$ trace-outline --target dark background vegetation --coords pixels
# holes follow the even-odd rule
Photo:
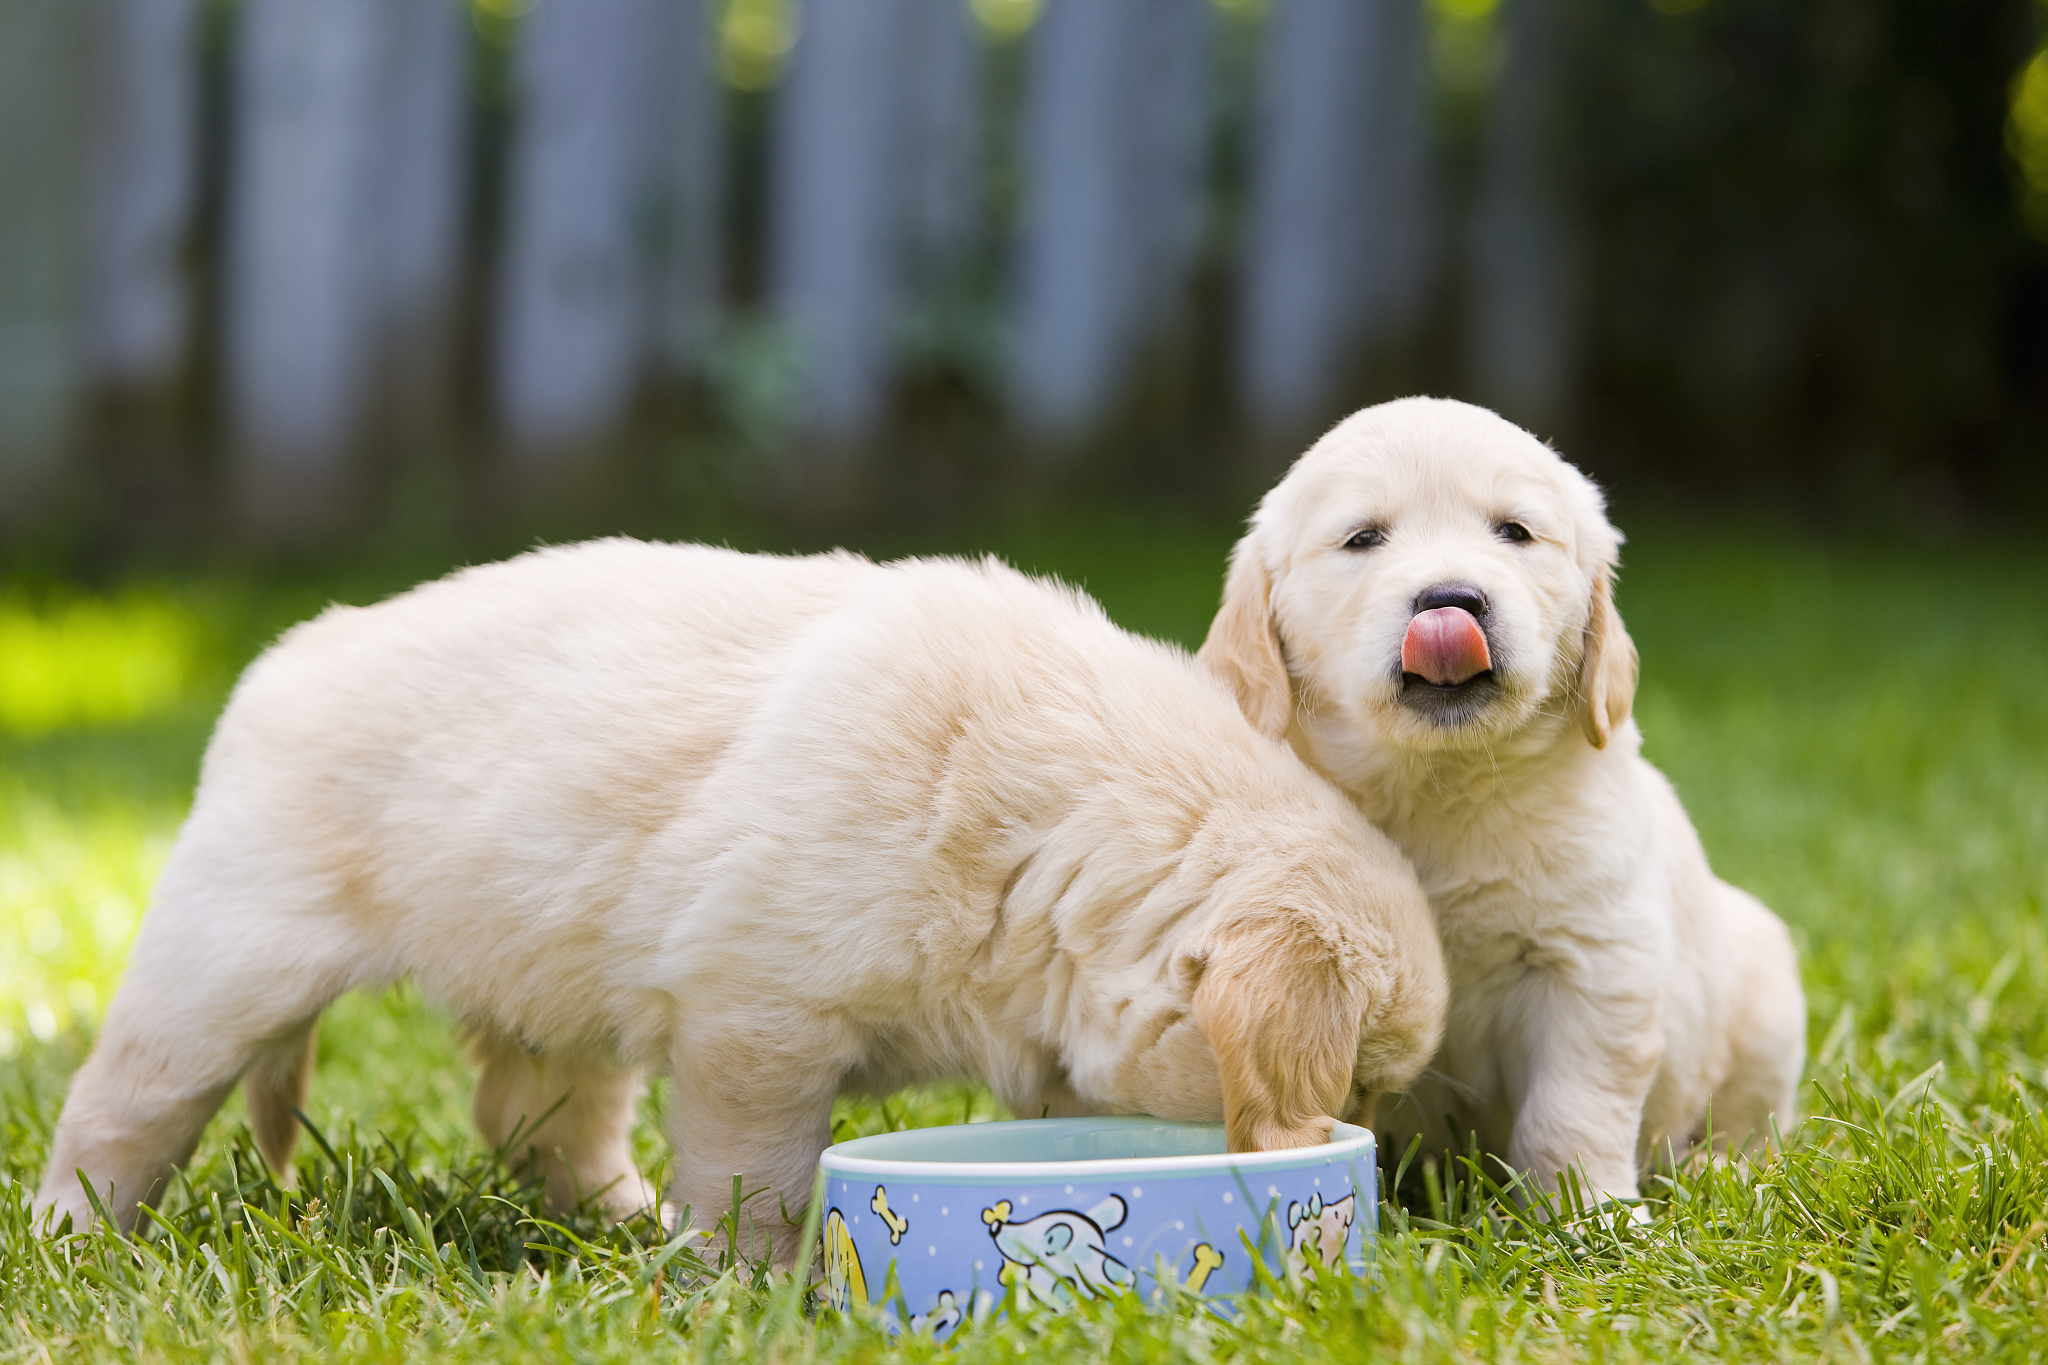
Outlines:
[[[1993,0],[1831,0],[1787,5],[1765,0],[1717,0],[1675,20],[1642,3],[1583,3],[1575,36],[1569,137],[1589,265],[1586,381],[1578,400],[1586,459],[1622,488],[1772,497],[1815,513],[1942,536],[1987,518],[2029,521],[2024,509],[2048,487],[2048,221],[2026,222],[2024,181],[2008,143],[2016,74],[2040,41],[2048,8]]]

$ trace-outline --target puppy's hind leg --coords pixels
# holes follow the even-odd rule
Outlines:
[[[133,950],[129,968],[86,1063],[73,1078],[37,1198],[38,1213],[83,1228],[93,1216],[78,1175],[82,1171],[123,1232],[133,1229],[141,1204],[153,1202],[172,1171],[190,1157],[203,1128],[237,1080],[255,1065],[251,1112],[266,1159],[282,1172],[292,1144],[291,1108],[303,1095],[312,1027],[322,1009],[361,976],[360,949],[348,927],[329,915],[279,913],[269,901],[290,891],[274,882],[258,894],[245,886],[224,885],[218,860],[200,866],[188,842],[181,841]]]
[[[639,1072],[586,1058],[533,1054],[518,1042],[487,1032],[478,1037],[472,1050],[482,1067],[473,1101],[473,1114],[481,1135],[496,1148],[512,1147],[512,1160],[532,1159],[545,1177],[550,1208],[569,1212],[588,1199],[619,1222],[658,1208],[658,1193],[634,1166],[630,1131],[642,1086]]]
[[[280,1183],[290,1185],[292,1173],[290,1159],[299,1134],[299,1115],[307,1095],[314,1061],[317,1021],[310,1021],[301,1028],[278,1039],[261,1044],[243,1079],[244,1093],[250,1126],[261,1155]]]
[[[1729,921],[1739,926],[1743,955],[1743,982],[1729,1021],[1729,1068],[1713,1097],[1713,1149],[1718,1152],[1759,1153],[1775,1142],[1774,1134],[1788,1136],[1797,1119],[1797,1093],[1805,1063],[1807,1017],[1795,950],[1784,924],[1764,906],[1737,888],[1722,886]]]

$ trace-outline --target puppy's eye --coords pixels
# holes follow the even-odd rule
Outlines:
[[[1495,527],[1496,534],[1510,543],[1527,543],[1533,539],[1531,532],[1521,523],[1512,520],[1502,522]]]
[[[1366,527],[1354,533],[1344,544],[1344,548],[1352,550],[1364,550],[1374,548],[1386,542],[1386,533],[1382,527]]]

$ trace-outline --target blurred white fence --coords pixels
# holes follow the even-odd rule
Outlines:
[[[618,430],[647,386],[711,374],[725,337],[768,335],[792,378],[782,419],[821,449],[850,448],[883,427],[916,320],[961,290],[978,296],[1000,404],[1041,445],[1084,437],[1114,407],[1147,347],[1187,321],[1189,280],[1205,263],[1227,281],[1236,404],[1254,425],[1294,435],[1329,417],[1362,348],[1398,346],[1422,324],[1434,272],[1467,260],[1474,379],[1497,400],[1539,419],[1569,383],[1569,263],[1541,152],[1552,0],[1508,0],[1490,34],[1493,89],[1470,222],[1451,223],[1439,203],[1431,112],[1432,0],[235,0],[0,0],[0,498],[20,498],[66,456],[92,394],[214,378],[245,504],[258,519],[286,525],[333,494],[369,433],[447,419],[457,375],[458,311],[469,287],[484,411],[509,460],[541,468]],[[734,85],[754,84],[770,70],[760,213],[735,213]],[[502,141],[482,152],[478,64],[487,40],[505,42]],[[211,140],[202,133],[203,31],[212,35],[222,116]],[[1492,14],[1496,0],[1456,0],[1461,23]],[[759,220],[761,244],[726,241],[735,223]],[[220,211],[204,212],[202,164],[212,165]]]

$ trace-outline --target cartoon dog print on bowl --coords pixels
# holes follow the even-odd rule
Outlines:
[[[823,1223],[824,1277],[828,1301],[835,1310],[845,1312],[852,1303],[866,1304],[869,1300],[862,1261],[843,1212],[835,1206],[828,1213]],[[962,1310],[952,1290],[941,1290],[930,1313],[910,1317],[911,1331],[941,1334],[956,1326],[962,1319]],[[908,1220],[890,1209],[885,1187],[878,1184],[869,1205],[882,1219],[889,1232],[891,1245],[899,1245],[909,1226]]]
[[[1344,1252],[1355,1213],[1355,1195],[1325,1203],[1317,1193],[1306,1203],[1290,1202],[1287,1216],[1290,1233],[1288,1268],[1291,1274],[1304,1275],[1312,1257],[1324,1268],[1335,1268]]]
[[[1105,1250],[1104,1234],[1123,1224],[1128,1209],[1122,1198],[1112,1193],[1085,1212],[1058,1209],[1022,1222],[1011,1222],[1012,1203],[1004,1199],[980,1214],[1004,1260],[998,1276],[1003,1284],[1021,1283],[1036,1302],[1061,1310],[1075,1301],[1125,1292],[1136,1283],[1133,1272]]]
[[[868,1292],[858,1251],[841,1210],[834,1206],[824,1220],[823,1235],[826,1289],[830,1304],[836,1310],[845,1312],[851,1303],[867,1303]]]

